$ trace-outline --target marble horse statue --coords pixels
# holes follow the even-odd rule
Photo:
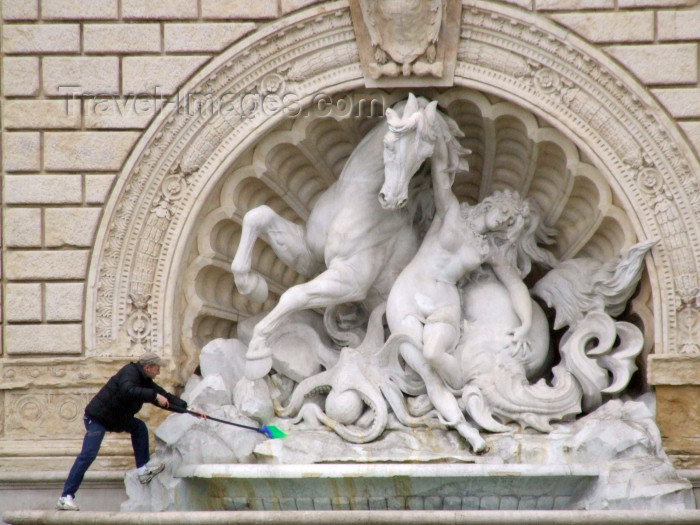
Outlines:
[[[317,200],[305,225],[297,225],[281,217],[266,205],[247,211],[243,219],[241,240],[231,267],[238,290],[252,300],[261,301],[267,297],[267,286],[263,277],[251,270],[252,248],[258,236],[264,238],[283,262],[311,280],[285,290],[276,306],[255,326],[246,356],[246,374],[249,379],[263,377],[270,371],[272,363],[269,339],[285,318],[293,312],[305,309],[328,308],[342,304],[363,302],[370,311],[386,299],[395,279],[417,251],[419,243],[418,229],[413,226],[419,215],[428,216],[432,200],[428,186],[410,193],[412,179],[425,161],[433,155],[436,137],[430,125],[436,118],[445,122],[444,128],[450,130],[450,137],[438,137],[446,143],[448,157],[455,171],[468,169],[464,157],[469,152],[460,146],[457,137],[463,136],[456,123],[436,110],[436,104],[410,95],[406,102],[387,110],[385,119],[375,126],[353,151],[339,177]],[[396,181],[391,187],[386,181]]]

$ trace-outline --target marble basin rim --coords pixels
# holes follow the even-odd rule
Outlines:
[[[320,464],[286,464],[276,465],[254,464],[193,464],[180,466],[174,473],[175,478],[224,478],[257,479],[330,478],[360,478],[411,477],[439,478],[508,477],[572,477],[590,478],[597,477],[599,473],[598,466],[587,464],[553,465],[501,464],[460,464],[446,463],[424,464],[388,463],[374,464],[338,463],[322,463]]]

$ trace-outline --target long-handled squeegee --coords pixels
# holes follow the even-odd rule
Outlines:
[[[287,434],[274,425],[267,425],[260,427],[256,427],[220,419],[209,415],[205,415],[205,418],[221,423],[245,429],[256,431],[272,439],[277,439],[286,437]],[[190,414],[197,417],[201,417],[201,414],[190,410],[182,409],[178,407],[170,407],[177,412]]]

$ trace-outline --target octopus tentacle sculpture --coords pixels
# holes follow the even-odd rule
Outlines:
[[[287,405],[275,407],[279,416],[290,417],[300,414],[311,416],[332,429],[345,440],[355,443],[366,443],[377,439],[387,427],[390,406],[399,421],[406,426],[440,426],[439,422],[429,415],[419,416],[411,415],[404,398],[404,391],[417,395],[424,392],[424,385],[401,367],[398,358],[398,346],[403,340],[401,336],[394,336],[384,343],[384,331],[382,317],[385,311],[385,303],[373,310],[370,317],[367,334],[358,348],[344,348],[336,364],[327,370],[304,380],[296,387]],[[318,394],[327,394],[325,401],[325,411],[307,401]],[[369,425],[362,425],[369,418],[363,415],[366,406],[371,418]]]

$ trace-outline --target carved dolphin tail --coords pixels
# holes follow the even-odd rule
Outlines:
[[[620,315],[634,292],[643,270],[643,258],[658,241],[654,240],[634,245],[618,257],[603,263],[589,258],[572,259],[564,262],[541,279],[532,291],[556,309],[554,329],[569,325],[560,345],[560,351],[564,365],[578,381],[583,391],[582,407],[584,411],[592,411],[603,403],[603,394],[615,395],[625,389],[636,368],[635,360],[643,348],[643,335],[637,327],[629,323],[616,321],[611,317]]]
[[[593,286],[594,292],[602,295],[605,305],[605,311],[611,316],[616,317],[623,312],[628,301],[634,292],[643,270],[643,259],[650,249],[659,241],[651,240],[633,245],[617,259],[613,259],[604,264],[593,276]]]
[[[597,409],[603,402],[603,394],[617,395],[627,386],[632,375],[638,369],[634,361],[643,348],[643,334],[634,324],[623,322],[616,322],[604,312],[589,312],[575,330],[570,330],[565,334],[560,350],[564,364],[579,382],[583,391],[582,409],[587,412]],[[619,340],[619,344],[614,347],[615,339]]]
[[[508,428],[497,421],[493,416],[505,422],[516,421],[524,427],[529,426],[543,432],[552,431],[551,422],[569,419],[580,412],[581,400],[581,388],[573,375],[560,364],[553,368],[553,379],[550,386],[543,379],[532,385],[527,380],[521,366],[509,357],[504,355],[497,355],[491,360],[492,372],[489,376],[480,375],[474,378],[463,390],[461,401],[466,411],[475,422],[484,429],[496,432],[503,432]],[[493,381],[496,375],[507,378],[505,381]]]
[[[604,263],[591,258],[577,258],[562,262],[536,283],[532,290],[533,294],[544,300],[548,306],[553,307],[556,313],[554,328],[558,329],[568,325],[572,330],[590,311],[603,311],[612,316],[620,315],[635,290],[643,269],[643,257],[658,240],[651,240],[631,246],[625,253]]]

